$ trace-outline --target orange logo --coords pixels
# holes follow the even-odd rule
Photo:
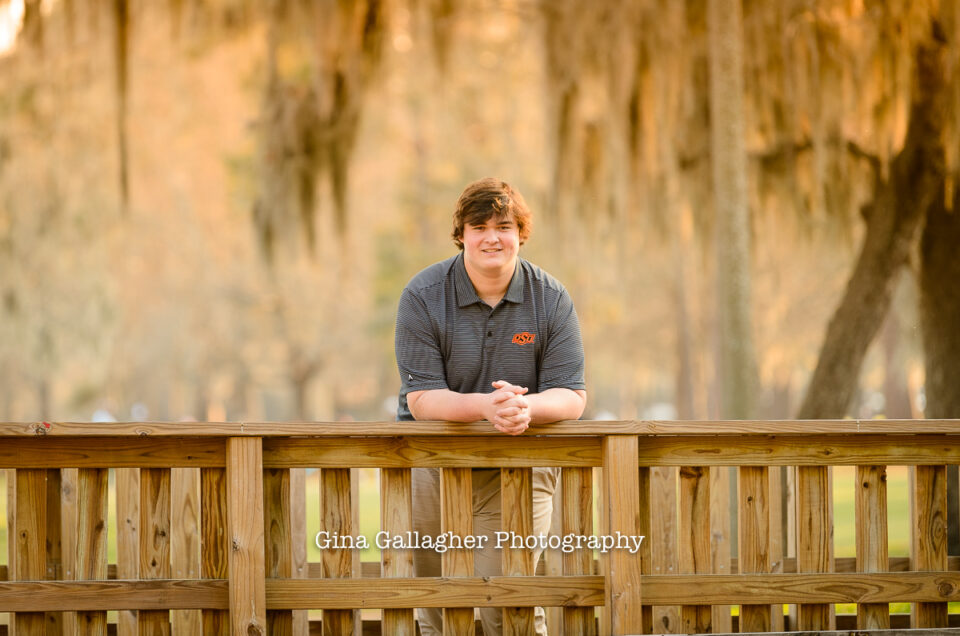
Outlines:
[[[518,333],[513,336],[512,341],[513,343],[521,346],[526,344],[533,343],[537,335],[529,332],[521,332],[523,333]]]

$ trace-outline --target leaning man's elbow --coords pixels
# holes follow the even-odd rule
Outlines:
[[[577,405],[576,414],[572,419],[579,419],[584,413],[587,401],[587,394],[585,390],[575,390],[574,392],[579,399],[579,404]]]
[[[422,396],[425,391],[415,391],[407,394],[406,398],[407,400],[407,405],[411,415],[412,415],[416,421],[421,419],[418,405]]]

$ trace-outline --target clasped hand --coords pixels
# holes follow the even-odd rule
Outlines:
[[[518,386],[502,380],[491,383],[495,389],[489,396],[484,410],[486,418],[497,430],[510,435],[519,435],[528,429],[531,421],[530,404],[525,395],[528,391],[527,387]]]

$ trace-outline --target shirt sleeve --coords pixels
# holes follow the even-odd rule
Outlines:
[[[538,393],[551,388],[567,388],[573,390],[582,390],[586,388],[584,377],[584,352],[578,318],[572,300],[564,289],[559,296],[553,318],[550,322],[549,333],[542,356],[538,377]]]
[[[439,337],[431,322],[428,311],[422,300],[405,288],[401,296],[398,309],[395,337],[395,353],[401,381],[401,397],[412,391],[440,389],[448,389]]]

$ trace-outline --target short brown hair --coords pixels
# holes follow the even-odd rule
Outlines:
[[[485,224],[491,217],[502,218],[512,218],[518,226],[521,246],[529,237],[532,227],[532,214],[521,194],[504,181],[488,177],[469,184],[459,197],[453,217],[453,239],[458,248],[463,249],[464,226]]]

